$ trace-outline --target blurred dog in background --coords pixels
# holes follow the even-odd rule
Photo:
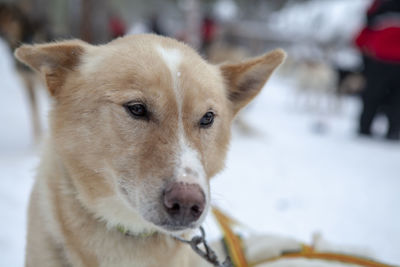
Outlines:
[[[10,49],[11,55],[15,49],[23,43],[43,42],[49,40],[50,36],[45,28],[43,23],[31,19],[21,8],[14,4],[0,3],[0,37],[6,42]],[[25,65],[15,60],[15,68],[22,80],[25,86],[30,108],[30,112],[33,130],[33,134],[36,142],[38,142],[40,138],[42,130],[41,123],[39,117],[39,111],[37,99],[37,93],[35,89],[35,85],[38,79],[35,73]]]

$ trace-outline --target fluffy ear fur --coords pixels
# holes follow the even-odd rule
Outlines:
[[[259,93],[266,82],[273,72],[284,60],[286,55],[284,51],[280,49],[276,49],[264,55],[240,63],[230,64],[226,64],[219,66],[227,84],[229,98],[233,105],[233,113],[235,114],[246,105]]]
[[[80,58],[88,44],[78,40],[72,40],[70,41],[58,42],[54,43],[35,45],[23,45],[17,49],[16,49],[14,54],[16,58],[41,74],[45,81],[48,89],[52,96],[56,95],[63,84],[68,73],[74,69],[79,64]]]

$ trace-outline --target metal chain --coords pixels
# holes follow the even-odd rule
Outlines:
[[[175,239],[182,242],[190,245],[194,252],[210,263],[217,267],[234,267],[229,257],[227,257],[223,263],[220,263],[216,254],[209,246],[206,241],[205,237],[205,233],[204,229],[200,225],[201,236],[195,236],[190,240],[186,240],[180,237],[176,236],[174,236]],[[204,251],[199,247],[202,243],[205,249]]]

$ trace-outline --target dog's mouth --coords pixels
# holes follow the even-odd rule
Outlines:
[[[168,232],[174,232],[172,233],[179,232],[180,232],[192,229],[197,229],[195,228],[200,227],[196,224],[192,224],[187,226],[180,225],[168,224],[162,224],[157,226],[160,227],[164,230]]]
[[[188,222],[185,220],[175,220],[170,217],[167,215],[163,215],[164,219],[158,220],[150,220],[150,222],[159,228],[161,228],[166,231],[169,232],[180,232],[188,230],[192,230],[198,228],[202,224],[204,216],[199,217],[196,221]]]

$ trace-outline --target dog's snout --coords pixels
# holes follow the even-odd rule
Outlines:
[[[192,222],[196,221],[201,215],[204,209],[205,205],[205,197],[203,191],[198,184],[193,184],[185,183],[179,182],[181,183],[174,183],[167,187],[163,195],[163,203],[165,208],[167,212],[175,222],[181,225],[188,225]]]

